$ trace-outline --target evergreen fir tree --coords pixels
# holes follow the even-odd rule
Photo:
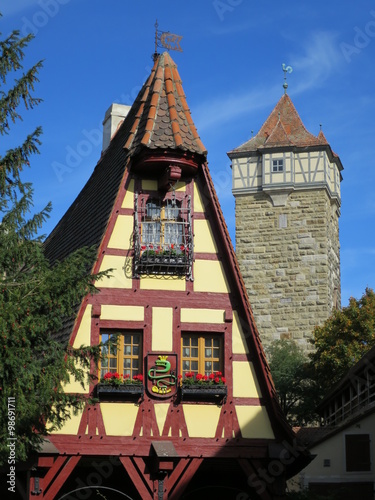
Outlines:
[[[82,249],[69,256],[65,261],[50,265],[43,253],[43,240],[38,234],[51,209],[50,203],[39,213],[31,215],[33,192],[31,184],[22,182],[21,173],[32,155],[39,152],[41,127],[29,135],[21,146],[8,150],[0,159],[0,376],[0,466],[9,457],[8,436],[16,437],[16,460],[26,460],[32,452],[38,449],[50,429],[60,427],[69,416],[72,409],[76,410],[85,404],[85,399],[77,395],[64,394],[63,385],[74,379],[82,384],[86,383],[91,363],[98,360],[100,347],[73,349],[57,341],[57,333],[64,327],[64,322],[72,318],[84,296],[95,291],[94,283],[101,275],[90,275],[89,263],[93,261],[95,249]],[[12,124],[21,118],[19,109],[24,105],[26,109],[32,108],[41,101],[32,94],[42,62],[36,64],[17,79],[18,73],[22,73],[23,51],[32,39],[32,35],[21,37],[17,30],[0,43],[0,76],[1,80],[0,111],[0,133],[6,139]],[[15,398],[15,432],[9,429],[8,398]]]

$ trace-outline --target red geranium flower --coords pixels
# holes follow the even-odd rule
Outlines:
[[[220,378],[219,377],[215,377],[214,380],[214,381],[216,384],[220,383]]]

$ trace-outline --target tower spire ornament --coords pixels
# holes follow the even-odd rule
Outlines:
[[[165,32],[158,30],[158,22],[156,18],[155,27],[155,47],[154,58],[158,57],[157,56],[157,48],[162,47],[168,50],[172,50],[182,52],[182,48],[180,46],[180,42],[183,37],[179,35],[170,33],[169,31]]]
[[[284,90],[284,94],[288,93],[287,92],[288,85],[287,80],[287,73],[291,73],[293,70],[291,66],[286,66],[284,62],[282,65],[282,67],[284,74],[284,82],[283,86]]]

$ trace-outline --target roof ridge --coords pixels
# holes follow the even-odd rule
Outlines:
[[[289,140],[288,135],[282,122],[279,117],[279,119],[276,125],[269,136],[268,137],[265,142],[265,146],[271,145],[274,143],[280,145],[278,144],[283,144],[282,140],[283,139],[279,136],[282,135],[284,139],[284,143],[285,143],[289,145],[291,144],[290,138]],[[278,133],[281,127],[281,134],[278,134]]]

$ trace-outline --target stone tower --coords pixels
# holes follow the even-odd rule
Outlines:
[[[333,309],[340,306],[340,250],[339,240],[340,188],[342,165],[338,156],[333,152],[322,131],[316,137],[306,130],[289,96],[285,92],[257,134],[245,143],[227,153],[232,162],[233,189],[236,205],[236,252],[263,343],[266,346],[275,339],[286,338],[296,340],[305,351],[311,349],[309,342],[314,326],[323,323],[330,315]]]

